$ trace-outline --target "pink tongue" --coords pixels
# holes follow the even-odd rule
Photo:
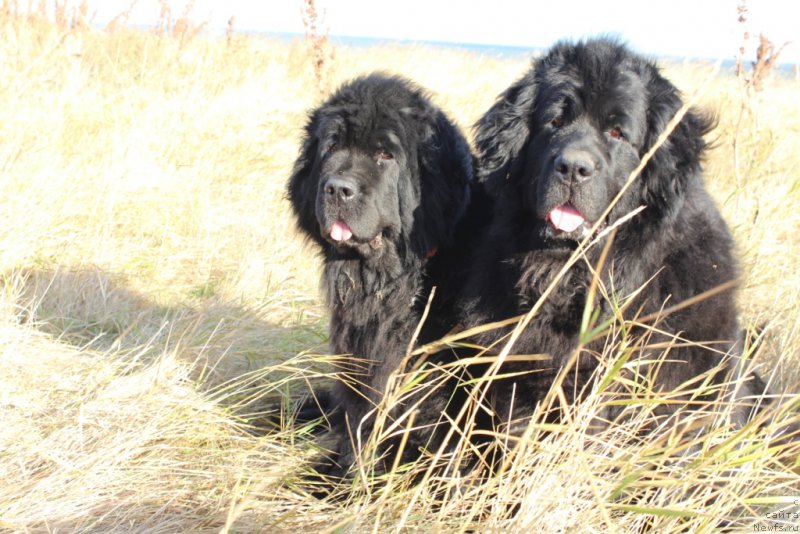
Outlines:
[[[341,221],[337,220],[332,226],[330,231],[330,235],[333,240],[338,242],[342,241],[346,241],[352,237],[352,232],[348,226]]]
[[[559,230],[566,232],[571,232],[575,230],[585,222],[584,218],[573,206],[566,204],[553,209],[548,215],[548,218],[554,227]]]

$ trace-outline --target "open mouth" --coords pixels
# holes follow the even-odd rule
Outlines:
[[[566,233],[571,233],[579,229],[582,225],[586,224],[586,220],[582,214],[571,204],[568,203],[557,207],[550,211],[546,218],[555,230]]]
[[[351,229],[342,221],[336,220],[330,229],[329,234],[332,240],[338,243],[345,242],[351,239],[352,235]]]
[[[564,240],[570,242],[576,243],[590,235],[592,228],[595,223],[586,219],[582,213],[570,203],[566,203],[551,210],[546,217],[547,224],[545,228],[545,237],[557,240]],[[606,226],[606,222],[602,222],[596,230],[598,232]]]
[[[383,239],[381,232],[371,239],[365,240],[361,240],[356,237],[348,225],[344,221],[336,220],[328,231],[329,238],[337,245],[344,245],[355,246],[366,243],[373,249],[381,248]]]

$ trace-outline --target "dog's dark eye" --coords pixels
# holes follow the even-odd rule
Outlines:
[[[560,116],[555,118],[550,121],[551,126],[556,127],[554,128],[559,128],[564,125],[564,120],[562,116]]]
[[[608,133],[612,138],[617,139],[622,139],[625,137],[620,127],[615,127],[611,129],[610,129]]]
[[[337,150],[338,149],[338,145],[335,143],[331,143],[327,148],[325,152],[326,154],[330,154]]]
[[[390,160],[394,159],[394,157],[392,153],[385,149],[380,149],[377,154],[377,157],[379,161],[384,160]]]

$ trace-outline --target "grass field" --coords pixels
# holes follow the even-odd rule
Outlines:
[[[584,429],[597,405],[577,406],[567,429],[529,437],[509,471],[455,492],[441,492],[442,480],[414,486],[400,473],[384,486],[358,488],[342,501],[317,500],[306,493],[302,480],[314,451],[306,429],[282,425],[264,428],[265,414],[285,395],[326,379],[326,314],[318,295],[319,260],[295,231],[283,193],[307,112],[320,98],[306,46],[235,35],[231,42],[201,35],[187,42],[126,29],[112,31],[67,30],[43,20],[2,16],[0,20],[0,478],[0,530],[14,532],[379,532],[404,529],[418,531],[522,531],[538,525],[556,531],[712,529],[724,520],[747,531],[783,520],[796,527],[800,519],[783,511],[800,509],[797,446],[770,446],[765,438],[793,418],[781,404],[765,427],[712,431],[696,457],[675,457],[682,440],[666,427],[645,443],[630,439],[635,427],[612,429],[587,441]],[[800,86],[797,80],[774,80],[752,99],[737,133],[742,94],[735,78],[719,73],[699,99],[720,118],[706,166],[706,180],[734,232],[742,261],[741,313],[744,326],[765,328],[756,363],[778,392],[800,383],[800,209]],[[525,60],[502,60],[450,49],[388,47],[337,50],[329,73],[332,86],[358,74],[380,69],[409,76],[425,87],[456,122],[467,130],[499,93],[527,67]],[[668,75],[689,95],[702,86],[713,69],[705,64],[666,65]]]

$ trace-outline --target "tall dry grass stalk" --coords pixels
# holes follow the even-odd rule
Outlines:
[[[799,494],[795,445],[768,440],[796,421],[791,400],[775,403],[744,428],[734,430],[725,422],[733,405],[710,406],[707,414],[659,419],[654,408],[674,399],[654,392],[633,362],[644,351],[669,354],[670,346],[653,346],[646,335],[632,336],[633,327],[659,328],[614,299],[612,288],[596,285],[597,294],[619,312],[607,323],[586,322],[586,335],[607,338],[594,386],[580,405],[565,405],[556,387],[520,439],[499,428],[486,436],[508,461],[498,472],[459,469],[462,458],[475,458],[469,440],[377,477],[370,470],[381,440],[414,426],[413,416],[387,423],[365,446],[358,478],[336,490],[341,500],[312,498],[306,474],[320,452],[310,424],[294,425],[293,399],[326,384],[342,358],[327,355],[325,311],[318,298],[318,261],[295,233],[283,192],[307,112],[319,97],[306,46],[236,35],[231,43],[199,34],[188,40],[129,30],[119,23],[112,32],[58,25],[41,17],[31,21],[9,1],[0,12],[0,343],[0,530],[93,532],[260,531],[523,531],[544,525],[562,531],[712,530],[724,523],[748,529],[773,523],[767,514],[789,509]],[[800,144],[800,86],[780,78],[764,87],[758,128],[736,128],[740,91],[736,77],[719,75],[699,100],[720,115],[716,146],[706,163],[707,182],[733,227],[743,260],[741,303],[744,325],[760,328],[758,351],[747,358],[778,390],[798,384],[796,355],[800,352],[800,254],[796,147]],[[525,59],[494,59],[463,52],[413,46],[371,50],[339,48],[330,87],[358,74],[387,67],[382,57],[392,56],[394,69],[430,88],[435,100],[463,126],[469,126],[525,67]],[[418,367],[416,348],[389,402],[434,387],[459,367]],[[669,75],[691,94],[708,77],[706,66],[667,66]],[[617,424],[596,432],[593,424],[610,404],[626,415]],[[682,393],[699,396],[710,391],[702,378],[683,385]],[[465,407],[461,421],[469,421],[484,384],[474,382],[475,402]],[[546,417],[557,408],[563,421],[554,425]],[[738,135],[738,164],[731,149]]]
[[[769,39],[762,34],[759,35],[759,42],[755,51],[756,59],[751,62],[749,70],[746,64],[745,56],[751,37],[747,24],[748,9],[745,0],[740,0],[737,7],[738,21],[742,29],[742,41],[736,56],[735,73],[740,85],[741,99],[738,118],[736,124],[736,132],[733,139],[734,161],[734,168],[736,172],[737,185],[741,187],[742,179],[739,150],[741,129],[745,127],[744,121],[745,117],[749,117],[750,127],[758,127],[757,114],[753,112],[753,108],[757,94],[762,92],[770,74],[778,63],[781,52],[790,43],[785,43],[776,51],[775,46]]]
[[[191,40],[195,38],[203,29],[207,25],[208,21],[204,21],[199,23],[194,22],[192,14],[194,7],[194,1],[190,0],[185,3],[182,13],[178,17],[173,17],[171,3],[167,0],[159,0],[160,9],[159,18],[155,30],[156,34],[160,36],[168,35],[179,41],[181,49]]]
[[[318,10],[315,0],[303,0],[302,19],[305,30],[305,38],[317,83],[317,87],[321,95],[326,95],[332,89],[331,82],[331,71],[334,59],[334,50],[329,40],[329,31],[324,22],[324,13]]]

